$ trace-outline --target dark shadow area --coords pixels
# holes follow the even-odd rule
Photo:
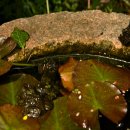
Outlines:
[[[90,0],[90,4],[88,1],[89,0],[48,0],[49,2],[49,6],[50,12],[70,11],[78,11],[90,9],[99,9],[106,12],[116,12],[129,14],[130,12],[130,1],[128,0]],[[0,24],[13,20],[19,18],[28,17],[33,16],[39,14],[43,14],[47,13],[46,0],[1,0],[0,3]],[[90,6],[88,5],[89,3],[90,5]]]

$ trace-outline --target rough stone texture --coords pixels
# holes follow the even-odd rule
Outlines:
[[[56,54],[79,53],[87,53],[98,54],[116,57],[120,58],[124,58],[128,60],[130,56],[130,47],[123,46],[121,42],[119,41],[118,37],[122,34],[122,30],[126,28],[129,24],[130,20],[130,16],[124,15],[125,14],[109,13],[105,13],[101,11],[97,10],[98,11],[95,10],[91,11],[86,11],[73,13],[71,12],[64,12],[41,15],[37,15],[29,18],[23,18],[12,21],[4,24],[0,26],[0,37],[4,36],[5,37],[9,37],[15,26],[16,27],[21,28],[29,33],[30,37],[29,41],[28,41],[25,49],[18,52],[17,52],[8,58],[9,60],[14,61],[18,61],[32,57],[36,55],[43,55]]]

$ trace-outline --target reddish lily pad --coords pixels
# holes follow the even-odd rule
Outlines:
[[[10,38],[8,38],[1,44],[0,45],[0,58],[2,58],[9,54],[16,46],[16,43],[11,39],[13,38],[8,37]]]
[[[119,123],[123,118],[126,114],[127,110],[127,104],[123,96],[122,96],[120,91],[116,87],[116,86],[107,82],[96,82],[96,81],[87,84],[83,86],[78,86],[78,88],[74,90],[73,91],[70,95],[69,98],[68,103],[70,115],[73,120],[81,126],[85,128],[89,128],[89,127],[93,130],[98,129],[98,130],[100,129],[98,119],[99,113],[98,113],[99,111],[114,123]]]
[[[17,103],[17,96],[20,91],[20,90],[26,82],[27,83],[28,83],[35,86],[38,82],[38,80],[36,80],[33,76],[26,74],[16,74],[14,75],[13,75],[9,77],[8,77],[2,81],[0,83],[0,104],[10,103],[11,104],[16,105]]]
[[[74,69],[78,61],[77,61],[72,58],[70,58],[68,62],[60,67],[59,70],[59,71],[61,78],[64,88],[65,88],[70,91],[72,91],[74,86],[73,87],[72,76],[74,72]]]
[[[40,130],[40,126],[38,120],[30,118],[25,121],[23,120],[22,116],[22,112],[20,107],[11,105],[10,104],[6,104],[2,106],[0,106],[0,129],[3,130]]]
[[[8,72],[10,69],[12,65],[13,64],[7,61],[3,61],[5,60],[0,59],[0,75],[2,75]]]
[[[87,84],[85,83],[90,83],[92,81],[97,81],[104,82],[106,81],[116,85],[120,90],[125,91],[129,89],[130,87],[130,70],[129,70],[125,68],[121,68],[113,66],[103,63],[100,62],[95,60],[86,60],[84,61],[78,62],[77,66],[75,68],[75,73],[73,75],[74,85],[77,86],[84,86]]]
[[[65,96],[65,97],[58,98],[58,99],[54,101],[54,108],[49,114],[49,116],[47,112],[47,119],[45,119],[42,121],[41,122],[42,126],[41,130],[84,130],[84,129],[77,126],[71,119],[68,112],[67,107],[67,103],[68,97]]]

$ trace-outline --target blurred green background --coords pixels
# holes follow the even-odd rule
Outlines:
[[[50,12],[68,11],[78,11],[92,9],[100,9],[106,12],[119,12],[123,13],[130,14],[130,0],[49,0],[47,1],[49,1],[49,8]],[[29,17],[38,14],[42,14],[47,13],[47,9],[46,2],[47,0],[5,0],[0,0],[0,24],[17,18],[24,17]]]

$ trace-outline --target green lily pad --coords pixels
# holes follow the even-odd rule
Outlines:
[[[12,63],[7,61],[5,61],[1,59],[0,60],[0,75],[2,75],[9,71],[12,65]]]
[[[15,106],[8,104],[4,104],[6,105],[0,106],[0,130],[40,130],[40,126],[38,120],[30,118],[25,121],[23,120],[21,108],[17,106]]]
[[[127,110],[127,104],[123,96],[122,96],[120,91],[116,87],[116,86],[110,83],[106,82],[100,82],[94,81],[96,82],[87,83],[83,86],[78,86],[77,89],[73,90],[69,97],[68,104],[70,115],[73,120],[77,123],[84,128],[90,128],[93,130],[100,130],[98,118],[99,118],[99,111],[114,123],[118,123],[123,119],[126,114]]]
[[[13,38],[8,38],[3,42],[4,43],[0,45],[0,58],[2,58],[6,56],[16,47],[16,43],[11,39]]]
[[[130,87],[130,70],[129,70],[125,68],[121,68],[113,66],[103,63],[100,62],[95,60],[86,60],[84,61],[78,62],[77,66],[75,68],[75,73],[73,75],[74,85],[77,86],[85,86],[87,82],[88,83],[89,83],[93,81],[97,81],[104,82],[106,81],[116,85],[120,90],[125,91],[129,89]]]
[[[23,30],[19,29],[20,28],[15,27],[13,32],[11,34],[12,39],[18,44],[20,48],[25,48],[26,44],[26,42],[29,38],[29,34]]]
[[[4,79],[1,81],[0,82],[0,105],[2,104],[9,103],[15,105],[17,104],[17,96],[24,84],[29,83],[35,86],[38,82],[38,80],[36,80],[33,76],[26,74],[16,74],[14,75],[13,75]]]
[[[77,126],[71,119],[68,112],[67,107],[67,103],[68,97],[63,97],[56,99],[54,102],[54,109],[48,114],[47,112],[47,116],[44,117],[45,119],[41,121],[42,126],[41,129],[42,130],[84,130],[84,129]]]

